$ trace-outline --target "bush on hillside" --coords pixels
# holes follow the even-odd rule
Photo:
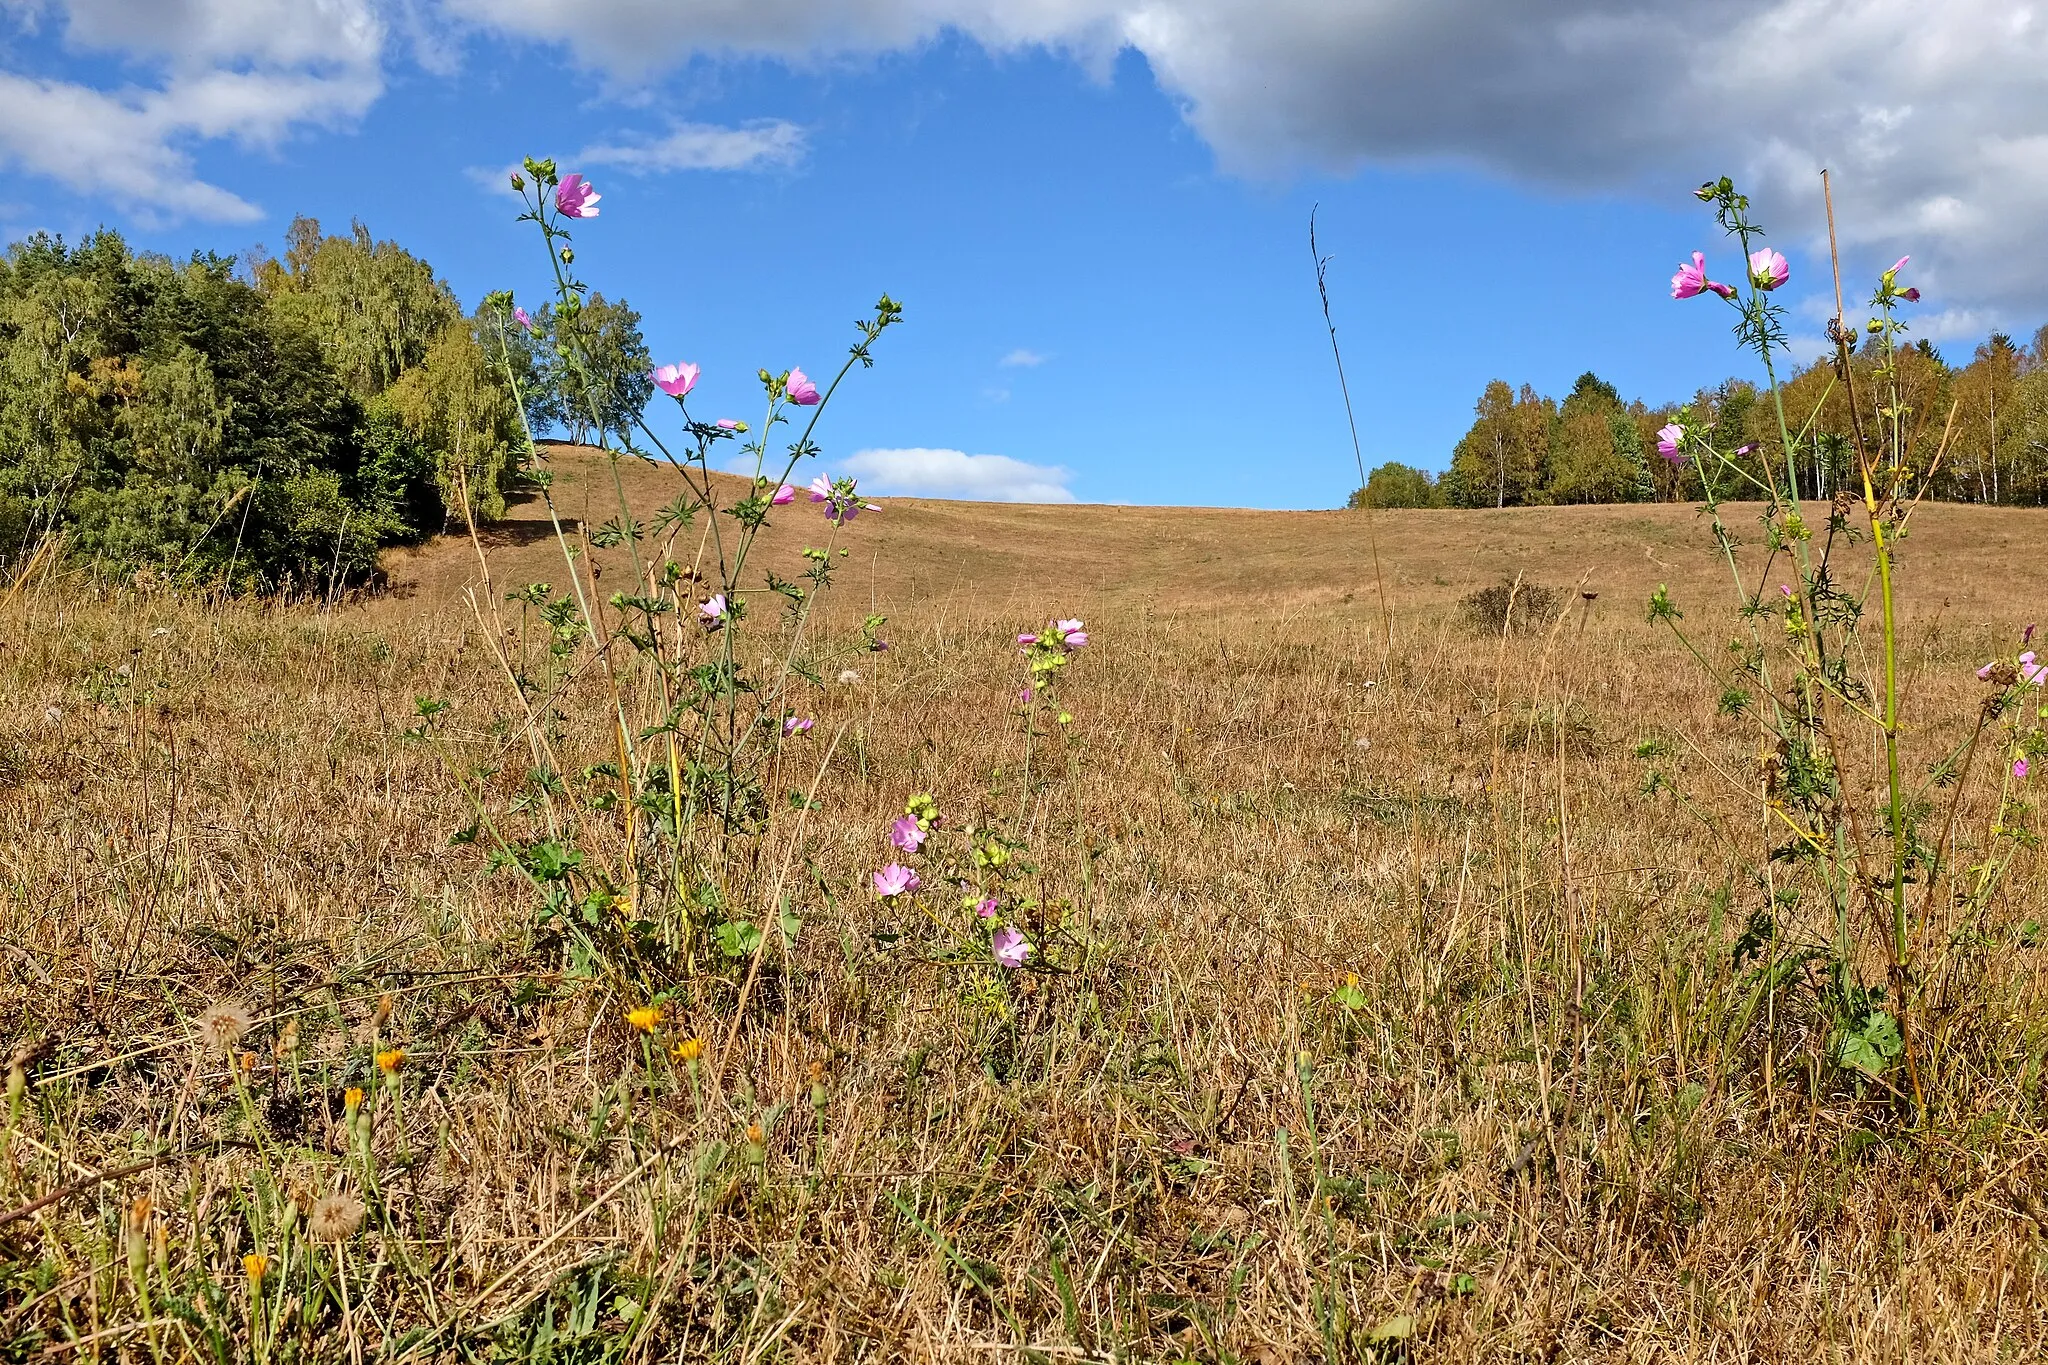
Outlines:
[[[1349,508],[1428,508],[1444,506],[1435,478],[1428,471],[1396,462],[1388,462],[1377,467],[1370,474],[1364,487],[1354,491],[1346,503]]]
[[[1473,592],[1461,600],[1461,616],[1468,626],[1484,634],[1526,634],[1545,630],[1555,621],[1564,605],[1567,595],[1563,590],[1524,580],[1518,583],[1507,581]]]

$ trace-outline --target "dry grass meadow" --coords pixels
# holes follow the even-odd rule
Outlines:
[[[815,810],[779,807],[769,837],[802,924],[787,938],[763,877],[743,909],[770,929],[755,960],[683,981],[653,1035],[636,1035],[615,981],[575,979],[536,928],[534,886],[453,837],[485,807],[516,825],[528,738],[498,656],[532,658],[544,631],[490,602],[564,570],[533,505],[487,533],[489,590],[464,537],[391,560],[391,592],[326,614],[33,577],[0,607],[0,1036],[23,1080],[0,1177],[0,1359],[34,1360],[1075,1361],[2020,1361],[2048,1356],[2041,914],[2037,855],[2024,853],[1990,919],[1969,926],[1971,975],[1930,1044],[1926,1121],[1847,1081],[1790,995],[1762,997],[1732,945],[1771,890],[1754,724],[1716,714],[1717,688],[1641,607],[1663,581],[1710,643],[1734,629],[1703,524],[1689,506],[1377,514],[1389,639],[1360,515],[900,503],[851,525],[823,636],[849,650],[803,704],[818,723],[777,785],[815,790]],[[1971,723],[1983,689],[1972,675],[2043,603],[2038,512],[1925,507],[1905,547],[1915,771]],[[867,892],[886,822],[919,790],[957,817],[1014,816],[1037,861],[1036,970],[1008,974],[934,950],[931,917]],[[1093,640],[1062,680],[1074,720],[1024,776],[1014,633],[1054,615],[1085,617]],[[1506,639],[1460,621],[1460,598],[1517,573],[1567,594],[1543,630]],[[587,646],[550,734],[566,772],[618,756]],[[577,513],[590,464],[562,453],[561,506]],[[421,695],[450,702],[430,742],[407,737]],[[1982,840],[1985,798],[1965,794],[1957,851]],[[887,654],[854,653],[866,613],[887,614]],[[673,496],[659,474],[628,470],[636,506]],[[591,556],[604,590],[627,574],[611,551]],[[405,1051],[387,1083],[374,1055]]]

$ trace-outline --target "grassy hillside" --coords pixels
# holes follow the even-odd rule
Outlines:
[[[0,1173],[0,1359],[947,1361],[2025,1360],[2048,1353],[2044,959],[2031,809],[1998,814],[1999,757],[1936,785],[1986,696],[1975,674],[2040,607],[2036,514],[1931,506],[1912,525],[1907,763],[1949,811],[1956,869],[2013,858],[1995,897],[1931,910],[1945,962],[1916,1112],[1897,1069],[1866,1082],[1836,1063],[1813,946],[1842,932],[1762,805],[1757,731],[1641,602],[1668,581],[1710,658],[1733,631],[1721,573],[1689,506],[1377,514],[1394,634],[1383,633],[1361,515],[891,502],[847,528],[845,570],[813,636],[749,635],[815,669],[789,704],[816,724],[772,749],[759,841],[687,869],[663,830],[664,696],[634,676],[625,646],[558,635],[504,592],[566,575],[536,504],[484,535],[491,588],[466,537],[440,539],[392,563],[393,594],[331,615],[33,579],[0,599],[0,1030],[19,1084]],[[1001,969],[960,886],[970,827],[1014,840],[1002,913],[1034,946],[1024,969]],[[1092,638],[1058,674],[1068,724],[1025,724],[1018,629],[1081,615]],[[1461,598],[1516,572],[1572,592],[1552,627],[1505,639],[1458,622]],[[547,882],[492,855],[549,846],[615,888],[554,914]],[[562,452],[557,505],[596,526],[611,517],[608,470]],[[761,561],[781,569],[828,528],[800,505]],[[944,816],[916,855],[886,842],[916,792]],[[892,857],[924,870],[918,893],[882,899],[871,877]],[[671,500],[666,479],[625,467],[636,517]],[[599,597],[632,579],[620,552],[597,552]],[[578,934],[628,942],[592,967],[571,950]],[[713,636],[685,621],[675,635],[694,667]],[[890,615],[883,653],[858,634],[868,612]],[[636,955],[633,920],[681,966]]]
[[[1079,611],[1148,605],[1179,612],[1228,605],[1378,611],[1370,537],[1377,534],[1381,576],[1393,611],[1418,618],[1451,610],[1471,591],[1521,575],[1531,581],[1597,595],[1593,615],[1635,615],[1658,582],[1691,602],[1726,601],[1729,581],[1698,504],[1644,504],[1464,511],[1286,512],[1204,508],[1020,505],[894,498],[848,527],[842,593],[886,611],[947,607],[1034,618],[1058,602]],[[1955,621],[2005,624],[2048,591],[2048,557],[2032,552],[2041,535],[2038,510],[1928,503],[1915,512],[1906,551],[1908,605]],[[375,613],[382,620],[451,606],[480,575],[475,547],[458,534],[385,557],[395,596]],[[529,496],[480,536],[500,585],[560,579],[562,561],[543,502]],[[619,502],[609,460],[577,447],[550,447],[556,507],[570,534],[617,519]],[[625,456],[616,468],[633,517],[647,523],[680,492],[675,472]],[[770,529],[761,562],[784,570],[803,544],[822,544],[826,529],[803,500]],[[623,551],[596,551],[592,557],[608,587],[630,569]],[[689,561],[706,543],[703,519],[676,540],[676,556]],[[1752,530],[1761,506],[1734,506],[1728,517],[1739,533]],[[743,480],[720,480],[728,498],[744,496]],[[1745,566],[1758,564],[1753,546],[1745,546]],[[1846,562],[1867,568],[1867,556],[1849,555]]]

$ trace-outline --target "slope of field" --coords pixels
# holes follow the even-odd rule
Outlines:
[[[1363,515],[894,501],[844,530],[844,577],[804,629],[761,609],[726,634],[677,625],[660,673],[631,644],[502,603],[508,588],[567,580],[541,503],[483,531],[491,586],[466,535],[393,557],[393,591],[337,613],[44,576],[0,596],[0,1043],[14,1097],[0,1143],[0,1361],[969,1362],[1200,1362],[1204,1365],[1971,1361],[2048,1359],[2048,944],[2038,890],[2048,866],[2019,753],[2048,762],[2028,701],[1994,717],[1978,665],[2014,655],[2041,602],[2040,513],[1928,506],[1907,543],[1902,766],[1915,799],[1916,1068],[1843,1063],[1844,986],[1890,989],[1879,924],[1787,840],[1802,807],[1767,799],[1792,754],[1732,686],[1727,578],[1690,506],[1376,514],[1394,632],[1382,632]],[[1515,573],[1564,591],[1552,632],[1503,638],[1457,621],[1460,598]],[[1874,849],[1884,795],[1880,733],[1847,705],[1833,711],[1837,788]],[[1057,669],[1057,707],[1035,694],[1014,633],[1055,613],[1085,616],[1092,640]],[[555,454],[568,536],[616,517],[609,471],[586,454]],[[756,566],[784,572],[831,529],[807,502],[783,509]],[[760,718],[720,731],[719,652],[736,639]],[[674,500],[673,475],[620,469],[636,519]],[[1641,610],[1658,581],[1673,586],[1697,654]],[[695,758],[735,731],[752,745],[733,785]],[[618,550],[593,554],[601,599],[633,577]],[[917,793],[941,812],[922,843],[900,829]],[[916,868],[920,887],[885,897],[875,879],[890,861]],[[997,924],[1031,945],[1024,967],[998,965]],[[1867,639],[1848,663],[1865,686],[1882,672]],[[1783,665],[1784,621],[1765,618],[1757,639]],[[861,635],[867,611],[890,615],[886,652]],[[1745,549],[1752,584],[1780,581]]]
[[[1381,574],[1392,610],[1406,617],[1446,613],[1472,590],[1514,578],[1596,595],[1592,615],[1637,614],[1659,582],[1689,604],[1726,603],[1732,590],[1703,511],[1695,504],[1614,505],[1457,511],[1305,512],[1097,505],[1016,505],[887,498],[882,512],[863,515],[844,530],[839,594],[889,612],[950,604],[1028,618],[1056,606],[1075,611],[1142,605],[1177,611],[1260,603],[1271,609],[1377,608],[1372,536],[1377,535]],[[2048,591],[2048,558],[2036,550],[2047,522],[2039,510],[1926,504],[1915,513],[1902,558],[1907,602],[1974,625],[2004,621]],[[463,588],[481,579],[476,551],[466,535],[451,535],[386,558],[395,597],[411,611],[456,605]],[[480,535],[498,585],[561,580],[563,560],[541,499],[528,497]],[[569,534],[617,520],[619,504],[609,459],[577,448],[553,447],[554,502]],[[755,561],[789,576],[797,548],[826,542],[831,530],[803,497],[777,513]],[[631,515],[646,524],[683,490],[676,472],[625,456],[616,466]],[[1758,540],[1757,505],[1735,505],[1725,515],[1739,539]],[[607,587],[629,571],[623,549],[592,554]],[[703,518],[676,538],[674,557],[689,562],[706,535]],[[745,495],[741,479],[719,479],[723,499]],[[1867,570],[1868,556],[1852,549],[1841,562]],[[1753,543],[1741,551],[1752,577],[1759,561]],[[1923,561],[1941,565],[1937,575],[1912,572]],[[1791,572],[1781,559],[1775,582]]]

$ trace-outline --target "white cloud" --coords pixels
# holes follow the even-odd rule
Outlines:
[[[1001,367],[1012,367],[1035,368],[1045,363],[1049,357],[1025,348],[1018,348],[1012,350],[999,361]]]
[[[781,120],[763,120],[737,127],[687,123],[677,125],[662,138],[622,138],[590,145],[562,160],[565,170],[570,164],[584,169],[611,168],[635,175],[697,170],[727,171],[764,169],[795,164],[805,153],[806,137],[803,128]],[[465,173],[479,187],[511,197],[518,195],[511,187],[511,176],[524,170],[520,164],[497,167],[470,166]]]
[[[1063,467],[1036,465],[997,454],[968,454],[956,449],[902,448],[861,450],[844,462],[845,471],[861,480],[863,490],[877,494],[1002,502],[1068,503],[1077,501],[1068,486],[1072,474]]]
[[[2028,0],[1429,0],[842,0],[441,0],[448,12],[504,32],[567,45],[581,60],[640,78],[693,57],[769,56],[803,64],[917,46],[951,29],[997,49],[1042,44],[1095,64],[1120,47],[1138,51],[1229,171],[1261,177],[1374,163],[1470,165],[1509,179],[1587,193],[1621,193],[1679,205],[1688,186],[1722,172],[1743,177],[1780,243],[1820,246],[1819,168],[1834,170],[1838,217],[1855,266],[1913,249],[1922,289],[1960,307],[2048,306],[2048,276],[2036,268],[2034,247],[2048,224],[2048,4]]]
[[[791,165],[802,157],[805,147],[805,131],[793,124],[778,120],[764,120],[733,128],[687,122],[676,126],[664,137],[646,140],[624,140],[585,147],[574,160],[585,167],[609,166],[635,173],[660,173],[691,170],[732,170]]]
[[[299,126],[340,124],[363,114],[382,93],[383,28],[369,0],[0,0],[0,23],[10,16],[26,32],[57,20],[69,49],[120,53],[157,71],[158,84],[109,89],[0,71],[0,163],[49,178],[81,194],[100,196],[147,216],[246,222],[261,215],[259,209],[234,193],[196,178],[187,146],[195,140],[229,139],[245,146],[273,146]]]
[[[168,214],[237,218],[255,210],[225,190],[192,181],[188,147],[197,138],[272,143],[300,127],[353,119],[378,96],[394,30],[419,60],[446,69],[465,34],[547,43],[632,80],[648,80],[695,58],[768,58],[806,66],[913,48],[953,31],[999,51],[1035,46],[1066,53],[1096,72],[1118,50],[1137,51],[1228,171],[1258,178],[1376,164],[1455,165],[1574,193],[1616,193],[1682,206],[1688,185],[1723,172],[1743,177],[1778,242],[1797,247],[1802,280],[1819,279],[1819,168],[1834,170],[1839,222],[1856,276],[1913,250],[1917,282],[1938,306],[2002,318],[2048,307],[2048,274],[2036,265],[2048,204],[2048,0],[1344,0],[513,0],[0,0],[0,23],[59,32],[69,49],[117,54],[156,73],[137,87],[92,88],[13,67],[0,116],[0,159],[93,193]],[[801,130],[769,122],[726,129],[683,124],[661,135],[591,148],[619,171],[787,164],[802,154]]]

